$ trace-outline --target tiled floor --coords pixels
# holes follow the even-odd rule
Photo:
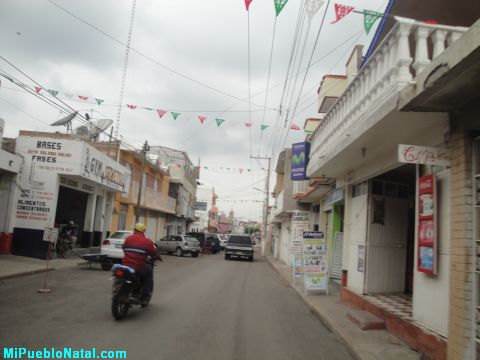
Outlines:
[[[366,300],[383,309],[407,321],[412,321],[412,296],[405,294],[379,294],[377,295],[366,295],[364,296]]]

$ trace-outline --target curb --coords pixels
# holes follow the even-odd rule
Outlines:
[[[47,271],[47,269],[37,269],[35,270],[34,270],[6,275],[0,276],[0,281],[16,278],[23,277],[36,274],[43,273]],[[53,271],[56,269],[54,268],[49,268],[48,271]]]
[[[270,266],[282,277],[286,279],[290,287],[294,290],[297,295],[307,306],[309,310],[321,323],[343,343],[346,347],[351,356],[356,360],[365,360],[360,355],[354,348],[345,338],[330,322],[326,317],[322,315],[318,309],[311,304],[301,290],[295,287],[289,279],[284,277],[280,270],[275,266],[270,258],[265,256],[265,258]]]

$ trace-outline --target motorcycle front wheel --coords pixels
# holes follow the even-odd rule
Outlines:
[[[121,320],[125,318],[128,313],[129,307],[129,303],[122,300],[119,294],[115,294],[112,299],[112,303],[111,308],[113,317],[117,320]]]

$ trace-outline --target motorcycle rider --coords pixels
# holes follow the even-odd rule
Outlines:
[[[62,229],[62,235],[66,237],[70,242],[71,243],[71,247],[74,248],[76,244],[77,239],[76,234],[76,230],[77,226],[75,224],[73,220],[70,220],[67,225],[65,225]]]
[[[152,240],[151,240],[144,235],[146,229],[144,224],[140,223],[136,223],[134,227],[134,234],[127,237],[122,247],[125,254],[122,263],[124,265],[133,268],[140,277],[143,285],[142,301],[147,301],[153,292],[153,269],[151,265],[147,264],[147,257],[150,256],[154,258],[159,258],[155,247]]]

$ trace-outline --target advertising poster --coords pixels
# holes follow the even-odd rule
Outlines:
[[[427,175],[419,178],[418,185],[418,262],[417,267],[418,271],[428,274],[435,275],[437,272],[436,260],[437,262],[436,251],[436,179],[434,175]]]
[[[320,231],[311,231],[303,233],[303,261],[304,283],[306,291],[324,291],[328,292],[328,285],[327,262],[325,248],[325,242],[324,233]]]
[[[306,175],[307,166],[308,164],[310,147],[310,143],[305,142],[298,143],[292,144],[291,174],[291,180],[295,181],[299,181],[309,179]]]
[[[365,269],[365,246],[363,245],[358,245],[358,250],[357,267],[357,271],[363,273]]]
[[[302,255],[300,254],[294,254],[293,257],[293,272],[294,278],[300,278],[302,274]]]
[[[309,225],[308,220],[309,214],[308,212],[295,210],[292,216],[292,234],[293,236],[290,250],[292,254],[296,254],[300,255],[302,254],[303,240],[303,233],[309,230]]]

